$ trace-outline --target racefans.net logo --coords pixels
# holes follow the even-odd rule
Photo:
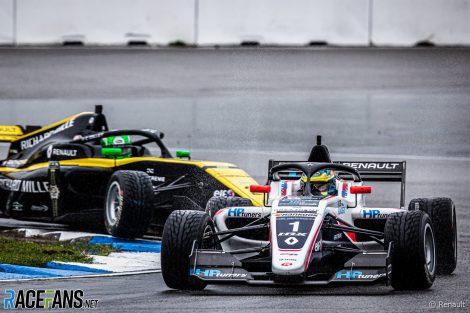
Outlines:
[[[94,299],[85,299],[83,290],[71,290],[49,289],[33,289],[21,290],[5,289],[4,308],[5,310],[10,309],[93,309],[97,308],[98,302],[100,300]]]

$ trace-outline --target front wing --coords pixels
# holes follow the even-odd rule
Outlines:
[[[343,269],[327,274],[312,275],[304,279],[300,280],[296,276],[289,284],[289,280],[277,281],[274,274],[270,272],[250,272],[243,268],[243,263],[230,253],[218,250],[203,250],[193,249],[190,259],[190,275],[199,279],[209,284],[236,284],[269,285],[283,285],[287,284],[304,285],[318,285],[341,284],[357,284],[386,282],[388,283],[391,272],[391,266],[389,266],[389,259],[387,251],[381,251],[359,254],[344,264]]]

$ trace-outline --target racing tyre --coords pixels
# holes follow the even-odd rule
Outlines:
[[[437,274],[452,274],[456,267],[457,263],[457,230],[455,206],[452,200],[448,198],[434,198],[430,199],[422,198],[414,199],[409,203],[409,210],[417,209],[426,212],[430,217],[433,224],[436,240],[437,262]]]
[[[228,207],[242,206],[252,206],[252,203],[250,199],[238,197],[226,197],[212,196],[207,203],[205,211],[210,217],[213,217],[218,210]]]
[[[105,226],[108,233],[116,237],[129,238],[134,238],[143,236],[149,226],[150,216],[152,212],[153,189],[150,177],[145,173],[137,171],[116,171],[111,177],[108,184],[106,194],[104,216]]]
[[[210,217],[206,213],[201,211],[182,210],[178,210],[171,213],[165,224],[162,239],[161,264],[163,278],[167,286],[174,289],[185,290],[201,290],[205,288],[207,284],[197,278],[189,276],[190,266],[190,256],[193,247],[193,243],[196,241],[195,247],[202,248],[208,248],[213,241],[203,241],[203,236],[214,232],[214,225]]]
[[[436,272],[436,256],[435,239],[431,220],[425,212],[418,210],[413,211],[407,211],[390,214],[385,225],[385,246],[388,247],[392,242],[392,248],[390,252],[391,264],[391,275],[390,279],[392,287],[397,290],[420,290],[427,289],[431,287],[435,278]]]

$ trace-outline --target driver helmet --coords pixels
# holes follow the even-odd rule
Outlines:
[[[102,138],[100,142],[103,148],[111,148],[115,147],[116,149],[120,149],[119,155],[118,156],[114,156],[111,158],[121,159],[128,158],[132,156],[132,152],[130,147],[120,147],[122,146],[131,144],[131,140],[129,135],[122,135],[118,136],[113,136]]]
[[[127,145],[131,144],[131,140],[129,135],[123,135],[119,136],[114,136],[106,137],[101,139],[101,145],[104,147],[110,147],[118,145]]]
[[[333,170],[322,170],[312,175],[310,179],[311,189],[313,195],[320,195],[324,196],[336,194],[335,174]],[[301,186],[302,190],[303,190],[307,181],[307,176],[304,174],[302,174],[301,181]]]

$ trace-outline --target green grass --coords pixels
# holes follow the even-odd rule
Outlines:
[[[29,266],[44,267],[49,261],[77,262],[84,263],[91,263],[92,259],[87,253],[98,255],[106,255],[114,251],[110,245],[91,245],[80,243],[55,242],[49,243],[26,241],[8,238],[0,238],[0,263],[4,263],[11,264]]]

